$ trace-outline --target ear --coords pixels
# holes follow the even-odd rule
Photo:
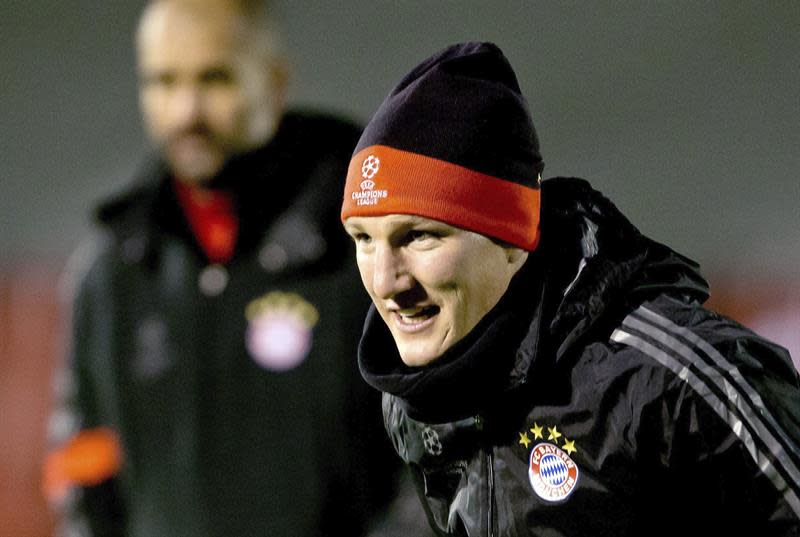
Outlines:
[[[269,60],[267,67],[269,74],[267,78],[267,83],[271,85],[272,94],[275,95],[275,103],[276,107],[279,111],[283,110],[285,102],[289,77],[289,71],[286,59],[282,57],[274,57]]]
[[[524,264],[528,258],[529,252],[517,247],[509,246],[505,248],[506,256],[513,276]]]

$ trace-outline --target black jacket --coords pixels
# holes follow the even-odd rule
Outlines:
[[[162,536],[290,536],[357,535],[389,494],[394,457],[382,431],[377,395],[362,384],[356,365],[356,346],[368,300],[360,284],[349,242],[338,224],[339,194],[351,151],[359,132],[355,126],[322,116],[287,114],[271,144],[230,163],[213,183],[233,191],[240,219],[240,235],[233,260],[224,266],[210,266],[192,237],[164,170],[159,165],[144,174],[131,190],[98,209],[100,233],[85,261],[74,302],[71,339],[71,378],[60,418],[70,434],[86,428],[109,426],[119,433],[125,454],[121,472],[112,480],[76,492],[70,519],[73,524],[86,524],[95,535]],[[288,350],[291,365],[265,357],[264,345],[280,345],[290,328],[300,324],[297,348]]]
[[[647,535],[800,535],[800,393],[797,374],[786,351],[733,322],[701,307],[708,289],[692,261],[641,235],[609,201],[580,179],[552,179],[542,184],[542,243],[513,281],[500,302],[468,336],[428,367],[413,369],[404,366],[380,317],[371,309],[360,348],[360,366],[367,381],[384,392],[384,422],[397,452],[412,469],[431,525],[443,535],[476,536]]]

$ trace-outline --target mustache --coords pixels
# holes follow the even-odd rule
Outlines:
[[[188,136],[195,136],[205,138],[211,143],[218,145],[222,145],[222,140],[204,123],[196,123],[190,126],[182,128],[168,134],[166,141],[167,145],[170,145]]]

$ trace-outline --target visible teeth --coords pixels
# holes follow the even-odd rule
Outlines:
[[[433,314],[436,310],[435,306],[424,306],[426,307],[408,308],[394,311],[405,321],[411,321],[415,322],[418,320],[424,320]]]

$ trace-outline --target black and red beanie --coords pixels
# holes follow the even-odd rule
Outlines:
[[[538,140],[528,107],[513,70],[500,49],[495,44],[470,42],[450,46],[419,64],[392,90],[367,125],[354,152],[348,171],[341,215],[342,222],[352,216],[380,216],[390,214],[413,214],[441,221],[500,240],[530,251],[535,249],[539,240],[539,177],[543,167]]]

